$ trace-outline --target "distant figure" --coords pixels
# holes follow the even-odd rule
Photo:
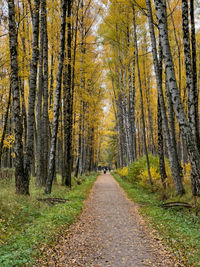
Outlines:
[[[106,168],[104,168],[104,174],[106,174]]]

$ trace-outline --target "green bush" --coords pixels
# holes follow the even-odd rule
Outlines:
[[[148,169],[147,168],[146,158],[144,155],[143,157],[138,159],[138,160],[133,163],[129,165],[127,179],[130,181],[128,182],[133,182],[140,181],[141,179],[141,173]],[[158,174],[160,174],[159,167],[159,158],[155,156],[151,155],[149,155],[149,158],[150,166],[155,169]]]

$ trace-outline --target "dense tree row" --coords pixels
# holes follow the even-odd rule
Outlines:
[[[189,161],[191,165],[191,175],[192,191],[194,196],[199,195],[200,177],[199,116],[199,85],[197,77],[199,60],[197,57],[196,42],[199,33],[195,33],[194,6],[194,1],[183,0],[178,2],[163,0],[149,1],[120,0],[116,1],[110,1],[110,5],[99,30],[99,35],[104,45],[104,53],[103,58],[105,67],[107,71],[107,86],[110,92],[111,109],[115,116],[115,128],[118,133],[116,152],[114,153],[116,166],[120,168],[128,165],[141,155],[146,155],[149,182],[153,186],[153,179],[151,175],[148,154],[159,154],[161,178],[164,188],[166,175],[164,157],[168,157],[176,193],[180,195],[184,194],[183,175],[185,161]]]
[[[71,174],[74,169],[76,177],[84,172],[95,170],[98,160],[99,132],[103,110],[103,97],[104,89],[101,84],[101,67],[95,37],[92,31],[101,9],[95,1],[79,0],[75,1],[67,0],[56,1],[37,0],[31,1],[27,0],[17,1],[12,0],[7,2],[2,1],[1,18],[1,64],[0,69],[1,89],[1,145],[0,149],[1,167],[13,167],[14,161],[16,192],[20,194],[29,194],[29,183],[31,176],[36,176],[36,185],[45,187],[45,193],[51,193],[52,183],[56,176],[56,172],[61,172],[63,185],[71,186]]]
[[[36,176],[36,185],[45,187],[45,193],[51,193],[52,183],[58,170],[62,176],[62,183],[70,187],[72,170],[75,176],[95,169],[103,153],[108,155],[109,163],[121,168],[134,162],[139,157],[145,154],[147,165],[149,182],[152,187],[154,182],[150,172],[149,153],[159,156],[161,178],[164,189],[166,185],[165,157],[169,158],[169,163],[176,193],[180,195],[184,195],[183,177],[186,162],[190,162],[192,191],[194,196],[199,195],[200,179],[200,142],[199,119],[199,53],[198,49],[199,30],[195,33],[195,4],[193,0],[183,0],[176,2],[168,0],[141,1],[129,0],[114,0],[98,2],[94,0],[50,0],[13,0],[6,2],[2,1],[1,14],[1,56],[0,60],[1,98],[1,134],[0,149],[1,167],[12,167],[14,157],[16,186],[16,193],[29,194],[29,183],[31,174]],[[102,118],[110,105],[110,118]],[[107,145],[105,150],[105,137]]]

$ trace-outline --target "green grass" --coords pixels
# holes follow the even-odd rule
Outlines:
[[[30,190],[31,196],[19,196],[15,194],[14,181],[10,182],[5,182],[1,181],[0,186],[0,267],[25,266],[33,266],[35,258],[41,255],[41,248],[48,246],[55,242],[56,236],[66,229],[77,217],[80,213],[83,206],[83,202],[86,198],[97,176],[95,173],[88,176],[83,177],[82,184],[78,185],[74,182],[71,190],[68,189],[60,185],[54,185],[51,197],[67,198],[67,202],[64,204],[57,204],[53,205],[38,201],[37,198],[42,198],[46,197],[43,192],[44,190],[36,187],[33,178],[31,183]]]
[[[167,209],[162,208],[161,206],[163,202],[161,199],[161,195],[157,192],[152,193],[151,189],[143,188],[138,182],[132,183],[128,182],[126,178],[122,179],[119,175],[114,173],[113,175],[120,185],[125,191],[130,199],[132,199],[137,203],[142,204],[139,210],[148,223],[151,229],[156,229],[161,239],[168,245],[170,249],[175,255],[179,260],[183,260],[185,266],[200,266],[200,218],[195,215],[194,211],[190,211],[186,209],[175,208]],[[168,201],[175,200],[182,200],[182,199],[178,199],[173,195],[171,199],[168,199]],[[185,199],[189,199],[188,194],[183,197],[183,202]]]

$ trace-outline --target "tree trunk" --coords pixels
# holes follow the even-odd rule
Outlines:
[[[196,57],[196,43],[195,28],[194,9],[194,0],[190,0],[190,10],[191,28],[191,35],[192,53],[192,66],[193,82],[193,86],[195,98],[195,124],[196,130],[197,146],[200,152],[200,142],[199,123],[199,96],[197,84],[197,76]]]
[[[80,103],[79,119],[78,134],[78,143],[77,154],[76,163],[75,178],[76,176],[77,178],[78,174],[82,175],[83,169],[83,161],[85,141],[85,135],[84,137],[85,127],[84,117],[85,111],[85,103],[81,98]],[[85,1],[81,0],[81,17],[80,24],[81,30],[80,28],[81,34],[81,58],[80,77],[80,86],[81,90],[85,91],[85,81],[84,62],[84,56],[86,53],[84,39],[84,2]]]
[[[89,160],[88,167],[88,171],[90,172],[94,170],[94,128],[92,127],[90,135],[89,140],[88,140],[90,145],[89,148],[89,157],[88,162]]]
[[[163,127],[162,114],[160,102],[158,90],[157,91],[157,96],[158,94],[157,103],[157,118],[158,136],[158,147],[159,163],[161,179],[164,190],[166,189],[166,185],[165,180],[167,177],[165,165],[164,154],[163,134]],[[162,57],[162,51],[160,51],[159,62],[158,61],[159,66],[160,80],[162,86],[162,64],[163,66]]]
[[[179,174],[177,174],[181,177],[178,179],[182,179],[182,169],[181,165],[179,161],[177,147],[176,135],[175,126],[175,116],[173,108],[173,106],[172,102],[171,97],[168,86],[167,77],[166,78],[166,84],[165,82],[166,87],[166,91],[168,107],[168,117],[170,133],[171,145],[174,149],[173,148],[174,154],[174,162],[176,165],[177,172],[179,172]]]
[[[163,56],[166,69],[167,76],[169,88],[171,95],[174,109],[179,125],[181,133],[186,143],[192,170],[194,179],[196,184],[199,189],[200,185],[200,155],[195,141],[195,137],[192,131],[191,127],[186,118],[186,116],[182,105],[181,100],[180,94],[178,89],[175,76],[175,72],[170,48],[168,36],[167,22],[166,11],[166,5],[160,0],[155,0],[156,12],[161,41],[162,48],[163,52]]]
[[[141,111],[142,121],[143,139],[144,150],[146,158],[147,164],[147,169],[149,178],[149,182],[152,187],[153,183],[150,170],[150,166],[148,154],[146,140],[146,135],[145,122],[144,113],[143,100],[142,87],[140,75],[139,61],[138,56],[137,36],[136,27],[135,16],[135,12],[134,5],[132,5],[133,11],[133,16],[134,32],[135,44],[136,58],[136,62],[138,74],[139,87],[140,97]]]
[[[62,148],[62,159],[61,157],[62,165],[62,170],[61,175],[62,177],[61,181],[61,185],[64,186],[65,184],[65,179],[64,164],[64,128],[63,130],[64,126],[63,128],[64,123],[63,108],[63,98],[61,101],[61,109],[60,122],[61,120],[60,129],[61,138]]]
[[[149,132],[149,148],[152,154],[155,154],[155,147],[153,135],[153,128],[152,113],[150,105],[150,78],[148,73],[147,72],[146,63],[144,58],[143,62],[144,78],[145,81],[144,81],[146,97],[147,108]],[[148,53],[147,46],[144,52],[145,53],[147,54]],[[146,37],[145,35],[144,42],[145,43],[147,43]]]
[[[82,102],[81,100],[79,106],[80,104],[79,110],[80,108],[79,115],[78,130],[78,136],[77,151],[76,163],[75,172],[75,177],[78,177],[80,166],[81,152],[82,136],[82,113],[81,115],[82,111]]]
[[[121,81],[120,86],[121,91],[120,94],[120,107],[121,105],[120,111],[123,123],[122,122],[123,128],[123,135],[124,143],[125,157],[126,155],[125,162],[126,167],[128,163],[130,158],[130,148],[128,142],[129,142],[128,137],[128,132],[126,119],[126,115],[125,104],[126,106],[124,93],[126,89],[124,87],[123,75],[122,66],[120,68],[120,77]],[[120,64],[121,66],[122,64],[120,57],[119,58]]]
[[[133,144],[134,154],[134,159],[137,159],[137,155],[136,142],[136,135],[135,118],[135,54],[134,52],[134,56],[132,64],[133,65],[132,72],[132,87],[133,91],[132,94],[132,98],[133,108],[131,112],[133,114],[129,115],[131,116],[131,124],[133,128],[133,137],[132,135],[133,141],[132,140]]]
[[[78,26],[78,20],[79,18],[78,13],[80,2],[80,0],[79,0],[76,9],[76,23],[74,37],[73,57],[72,64],[72,77],[71,88],[72,86],[71,93],[71,99],[72,103],[71,108],[71,114],[73,114],[74,95],[75,81],[75,74],[76,56],[77,44]],[[71,168],[73,169],[74,154],[75,154],[73,150],[72,153],[71,158],[72,156],[71,163]],[[74,139],[75,132],[72,127],[72,143]],[[73,126],[75,120],[74,118],[74,122],[72,117],[72,119],[72,125]],[[75,118],[75,114],[74,112],[74,116]],[[73,40],[73,35],[72,38]]]
[[[18,70],[17,37],[16,28],[15,13],[15,9],[14,0],[10,0],[8,3],[9,28],[9,46],[10,50],[11,72],[11,84],[13,96],[13,111],[15,126],[15,179],[16,193],[21,194],[29,194],[29,189],[28,184],[29,184],[24,175],[23,160],[23,146],[22,137],[23,133],[21,113],[20,106],[20,96],[18,78]]]
[[[54,58],[53,51],[53,47],[52,47],[51,62],[50,78],[50,85],[49,100],[49,108],[52,109],[53,107],[53,90],[54,76],[53,71],[54,73]]]
[[[42,113],[42,107],[43,87],[43,56],[44,36],[44,1],[42,0],[41,1],[40,23],[40,40],[39,59],[39,63],[38,80],[38,84],[37,101],[36,110],[37,114],[36,118],[37,122],[37,172],[36,185],[38,186],[42,186],[43,184],[43,133],[42,120],[43,122]]]
[[[178,41],[176,30],[173,16],[173,13],[170,6],[169,0],[167,0],[168,8],[169,6],[170,15],[173,27],[174,35],[176,43],[176,44],[178,51],[178,57],[179,73],[179,83],[177,84],[179,84],[178,88],[179,86],[179,91],[181,91],[181,56],[180,45]]]
[[[82,176],[84,168],[84,162],[85,158],[84,157],[85,153],[84,155],[85,149],[85,121],[86,105],[84,101],[83,104],[82,109],[82,113],[81,130],[81,146],[80,155],[79,170],[79,174]],[[85,89],[85,84],[84,87]]]
[[[131,145],[132,163],[136,158],[136,148],[135,131],[136,133],[135,126],[135,83],[133,82],[131,86],[131,74],[130,65],[128,66],[129,84],[129,105],[128,112],[130,124],[130,131]],[[135,61],[134,64],[133,62],[135,71]],[[135,74],[134,72],[133,77]]]
[[[23,51],[22,62],[22,72],[21,83],[20,90],[22,101],[22,106],[23,124],[24,138],[24,142],[26,145],[27,125],[27,118],[25,102],[24,93],[24,89],[25,79],[24,75],[25,69],[25,62],[26,52],[25,35],[25,19],[23,19],[23,34],[21,38],[22,42]],[[25,9],[24,0],[22,4],[23,10],[23,17],[25,17]]]
[[[118,132],[119,138],[118,144],[119,146],[119,168],[122,168],[123,166],[123,144],[121,138],[121,130],[119,118],[119,104],[116,94],[114,84],[114,79],[112,76],[112,87],[116,109],[114,107],[114,101],[113,103],[114,115],[115,113],[116,127]]]
[[[191,127],[196,140],[195,140],[198,146],[199,145],[199,141],[198,122],[198,102],[196,80],[197,82],[196,75],[196,62],[193,61],[194,65],[192,65],[191,52],[190,42],[189,29],[188,6],[188,0],[182,0],[182,21],[183,33],[184,53],[185,59],[186,77],[186,81],[188,97],[188,116]],[[196,57],[194,49],[197,50],[195,49],[197,48],[193,47],[193,57],[195,61],[196,61]],[[193,21],[192,30],[192,37],[194,33],[194,21]],[[195,45],[195,42],[193,37],[192,42],[193,40],[193,46]],[[191,15],[193,12],[193,10],[191,10]],[[194,19],[191,17],[192,20]],[[195,73],[192,72],[194,71]]]
[[[33,34],[32,51],[32,55],[30,73],[29,91],[28,102],[28,106],[27,127],[27,132],[26,149],[24,167],[25,178],[27,185],[27,189],[29,186],[29,182],[30,178],[31,170],[32,159],[34,154],[34,133],[35,111],[35,100],[36,92],[37,74],[38,56],[39,52],[38,47],[39,25],[39,12],[40,0],[34,0],[33,26]]]
[[[64,159],[64,161],[65,185],[71,187],[71,183],[72,161],[72,156],[71,158],[72,152],[72,123],[73,113],[72,115],[73,110],[72,93],[72,81],[71,76],[72,78],[71,57],[71,46],[72,42],[71,29],[71,12],[72,4],[70,0],[68,1],[67,14],[68,21],[67,26],[67,61],[66,59],[67,64],[64,67],[63,89],[64,105],[64,154],[65,152]]]
[[[128,107],[127,90],[127,76],[126,65],[124,65],[124,120],[126,132],[127,148],[127,155],[128,163],[132,163],[133,161],[132,144],[131,131],[128,111]]]
[[[135,55],[134,53],[133,62],[133,70],[132,68],[133,73],[132,77],[133,81],[133,83],[131,79],[131,68],[129,63],[128,68],[128,82],[129,86],[128,105],[128,117],[130,130],[129,128],[130,147],[131,157],[131,162],[133,162],[135,160],[136,156],[135,129]],[[128,23],[127,24],[127,48],[130,49],[130,35]]]
[[[48,41],[47,22],[47,15],[46,4],[46,0],[41,0],[43,1],[44,9],[44,49],[43,53],[44,59],[43,65],[44,64],[43,84],[43,181],[43,185],[45,185],[48,174],[48,163],[49,145],[49,125],[48,106],[48,97],[49,99],[48,92],[48,85],[49,75],[48,56]]]
[[[136,121],[136,128],[138,133],[137,136],[137,148],[138,146],[137,150],[137,154],[140,158],[141,154],[141,149],[140,134],[140,128],[139,117]]]
[[[155,72],[156,76],[156,80],[160,104],[162,117],[164,133],[165,133],[165,137],[168,150],[170,165],[172,173],[172,177],[174,182],[175,188],[177,194],[180,195],[184,194],[184,189],[182,184],[182,180],[180,179],[180,175],[178,175],[179,172],[175,164],[174,165],[175,161],[173,156],[174,154],[174,149],[172,145],[171,146],[170,134],[168,126],[168,120],[167,118],[165,105],[163,93],[162,88],[162,78],[161,73],[162,75],[161,68],[159,65],[157,56],[157,52],[155,35],[154,31],[152,13],[151,4],[150,0],[146,0],[147,10],[147,12],[149,24],[150,33],[152,48],[153,59]],[[159,50],[160,59],[161,61],[163,56],[162,53],[161,44],[160,47],[160,52]]]
[[[65,44],[65,38],[66,22],[66,18],[67,0],[63,0],[61,1],[62,5],[61,10],[62,8],[61,14],[62,12],[61,19],[60,40],[60,46],[59,59],[57,75],[57,79],[55,97],[54,112],[54,116],[52,130],[51,144],[50,151],[49,166],[48,171],[48,175],[46,183],[45,192],[47,194],[51,194],[52,184],[55,172],[55,167],[56,149],[56,145],[58,129],[59,119],[60,101],[61,91],[62,75],[64,58]]]
[[[164,189],[166,189],[166,185],[165,180],[167,178],[165,166],[164,156],[163,141],[162,124],[162,118],[160,104],[159,97],[158,95],[157,112],[157,116],[158,134],[158,148],[159,162],[160,172],[162,184]]]
[[[7,129],[8,123],[8,118],[11,101],[11,97],[12,85],[11,83],[9,90],[9,94],[7,106],[6,111],[4,122],[3,130],[0,143],[0,169],[1,167],[1,160],[3,152],[3,149],[4,141]]]
[[[121,167],[123,167],[127,165],[126,162],[127,151],[125,139],[124,124],[123,116],[122,99],[121,93],[119,93],[117,103],[118,116],[119,126],[120,141],[121,153]]]

